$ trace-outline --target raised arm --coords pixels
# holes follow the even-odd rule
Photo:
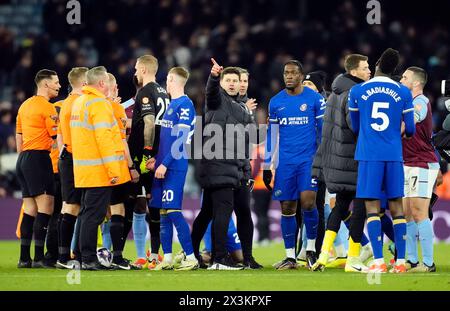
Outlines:
[[[218,108],[221,104],[220,91],[220,74],[224,68],[218,64],[212,57],[211,59],[213,65],[211,69],[211,73],[208,79],[206,89],[206,104],[208,108],[214,110]]]

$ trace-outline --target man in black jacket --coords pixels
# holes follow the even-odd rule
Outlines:
[[[322,140],[313,163],[313,175],[324,181],[330,193],[336,193],[336,204],[329,217],[320,256],[312,270],[323,270],[328,260],[328,255],[340,226],[341,221],[350,218],[349,205],[353,201],[353,211],[351,215],[349,248],[348,257],[345,270],[349,272],[361,272],[365,267],[359,257],[365,217],[365,208],[363,200],[355,199],[358,163],[354,160],[356,144],[356,138],[351,128],[350,114],[347,103],[349,90],[355,85],[370,80],[370,71],[367,57],[359,54],[351,54],[346,57],[345,62],[346,73],[338,76],[332,84],[332,93],[328,99],[322,131]]]
[[[213,263],[209,269],[216,270],[238,270],[246,266],[251,267],[257,265],[252,255],[252,245],[253,225],[250,213],[234,204],[236,190],[247,183],[244,172],[246,164],[245,131],[245,126],[253,122],[251,114],[239,102],[238,96],[239,92],[240,72],[237,68],[230,67],[225,69],[212,59],[213,64],[206,88],[206,103],[204,121],[202,159],[200,169],[200,179],[201,185],[204,190],[202,208],[193,225],[192,236],[194,251],[199,259],[198,252],[200,241],[212,217],[212,249]],[[227,253],[226,247],[227,233],[228,226],[233,209],[236,213],[238,234],[241,241],[244,259],[244,266],[235,264]]]

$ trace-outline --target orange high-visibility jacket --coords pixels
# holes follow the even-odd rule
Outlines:
[[[75,187],[80,188],[113,186],[109,183],[114,176],[120,178],[115,185],[122,184],[131,180],[125,156],[125,152],[118,125],[114,117],[111,105],[104,94],[92,87],[86,86],[82,88],[83,94],[74,101],[71,114],[71,120],[70,124],[73,156]]]

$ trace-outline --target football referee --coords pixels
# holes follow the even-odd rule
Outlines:
[[[16,121],[16,136],[17,150],[19,154],[16,166],[17,177],[21,186],[24,205],[24,214],[20,228],[21,236],[21,247],[18,268],[44,268],[44,244],[49,220],[53,212],[54,202],[54,192],[55,188],[52,164],[50,156],[50,151],[55,141],[57,133],[57,113],[54,106],[48,100],[57,97],[61,86],[56,72],[44,69],[36,73],[35,80],[37,88],[36,95],[28,99],[20,106]],[[35,254],[33,262],[30,256],[30,247],[34,231]]]

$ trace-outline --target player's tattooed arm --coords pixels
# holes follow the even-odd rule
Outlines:
[[[144,116],[144,146],[149,147],[153,148],[154,141],[155,137],[155,116],[152,114],[148,114]]]

